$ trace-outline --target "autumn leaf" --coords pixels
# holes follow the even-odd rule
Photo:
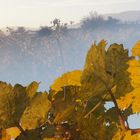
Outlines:
[[[52,85],[50,86],[51,90],[55,91],[53,92],[53,96],[59,91],[63,91],[63,87],[68,86],[81,86],[80,80],[81,78],[81,71],[79,70],[74,70],[76,71],[69,72],[64,74],[60,77],[56,79]]]
[[[26,87],[26,91],[28,96],[30,97],[28,98],[33,98],[33,97],[36,93],[39,86],[39,83],[35,82],[37,81],[33,81],[30,85]]]
[[[30,104],[25,110],[22,116],[20,121],[21,125],[24,129],[28,129],[28,130],[37,128],[44,124],[45,122],[46,124],[48,112],[51,106],[51,104],[49,100],[48,99],[48,95],[45,91],[45,93],[37,93],[37,95],[33,98],[31,103]]]

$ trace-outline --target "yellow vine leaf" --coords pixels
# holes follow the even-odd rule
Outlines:
[[[117,101],[120,108],[121,109],[123,109],[121,110],[128,108],[131,104],[133,113],[135,113],[140,112],[140,104],[139,106],[140,100],[140,86],[139,88],[135,88],[132,92],[128,93],[126,96],[122,97],[118,100]]]
[[[127,131],[125,134],[125,136],[123,140],[140,140],[140,134],[137,134],[133,135],[132,136],[131,131]]]
[[[48,99],[48,93],[44,92],[45,93],[40,93],[36,94],[36,95],[32,100],[31,104],[27,107],[23,113],[23,114],[20,120],[21,125],[23,129],[27,130],[27,129],[29,130],[37,128],[44,124],[46,121],[47,115],[49,110],[51,106],[51,104],[49,100]]]
[[[139,56],[140,58],[140,40],[139,40],[132,49],[132,56]]]
[[[130,106],[132,106],[132,109],[133,113],[137,113],[140,112],[140,105],[139,107],[140,99],[140,60],[136,60],[135,58],[131,60],[128,63],[129,66],[128,71],[130,74],[131,81],[131,85],[132,85],[134,89],[129,93],[128,93],[123,97],[122,97],[118,100],[117,101],[119,106],[121,110],[128,108]],[[132,51],[132,55],[135,56],[140,56],[140,41],[138,41],[136,45],[133,47]]]
[[[17,127],[14,127],[7,129],[6,132],[10,137],[15,139],[18,135],[19,136],[21,132],[20,131]]]
[[[1,135],[0,140],[11,140],[11,136],[7,134],[6,130],[4,128],[1,133]]]
[[[140,86],[140,61],[133,59],[131,60],[130,60],[128,64],[129,66],[128,71],[130,74],[131,81],[131,85],[135,88]]]
[[[123,139],[121,139],[121,134],[122,134],[120,130],[113,136],[112,140],[136,140],[140,140],[140,134],[136,134],[132,135],[130,130],[126,131],[124,136]]]
[[[62,91],[63,89],[63,87],[68,86],[81,86],[81,83],[80,83],[82,72],[79,70],[74,70],[76,71],[69,72],[62,75],[61,77],[57,78],[51,86],[51,90],[55,91],[56,94],[58,91]]]
[[[30,85],[26,87],[26,91],[29,97],[32,98],[36,93],[39,86],[39,83],[35,81],[33,81]]]

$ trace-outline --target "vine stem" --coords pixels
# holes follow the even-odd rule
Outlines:
[[[28,136],[25,131],[20,125],[21,124],[17,124],[18,129],[21,131],[21,135],[22,133],[24,137],[28,140]]]
[[[129,129],[129,127],[127,123],[126,123],[126,127],[125,125],[125,121],[126,122],[122,114],[121,110],[119,109],[118,104],[113,93],[111,89],[109,88],[108,87],[105,81],[99,76],[97,77],[100,78],[100,79],[105,86],[107,90],[110,95],[113,102],[115,106],[116,111],[118,115],[119,123],[120,121],[121,128],[123,132],[123,135],[125,131]]]
[[[125,126],[125,120],[122,114],[122,113],[119,108],[116,100],[113,94],[111,89],[108,89],[108,91],[111,97],[116,109],[116,111],[118,115],[119,120],[122,130],[125,131],[127,130],[128,126]],[[127,124],[126,123],[126,125],[127,125]]]
[[[84,114],[84,118],[88,118],[88,116],[92,113],[102,104],[103,100],[104,99],[105,99],[107,95],[105,95],[102,100],[95,105],[85,116]]]

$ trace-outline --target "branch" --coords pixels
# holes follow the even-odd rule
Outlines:
[[[17,124],[18,129],[22,132],[21,133],[26,140],[28,140],[28,136],[26,132],[20,125],[21,124]]]
[[[138,133],[140,133],[140,128],[136,128],[138,129],[128,129],[131,130],[132,134],[132,135]]]
[[[101,77],[97,75],[97,76],[106,87],[108,92],[110,95],[115,106],[118,116],[122,130],[124,131],[128,130],[129,127],[126,123],[126,127],[125,124],[125,120],[122,114],[122,113],[119,108],[116,100],[113,94],[111,89],[109,88],[108,87],[106,83]]]
[[[84,117],[84,118],[88,118],[88,116],[92,113],[102,104],[103,100],[104,99],[105,99],[107,95],[105,95],[102,100],[95,105]]]
[[[21,124],[17,124],[18,129],[20,130],[23,135],[25,132],[25,130],[19,125]]]
[[[95,105],[84,117],[84,118],[88,118],[88,116],[96,110],[102,103],[102,101],[101,101]]]
[[[125,120],[119,108],[116,100],[113,94],[111,89],[108,89],[108,91],[111,97],[116,109],[120,123],[122,130],[125,131],[127,130],[128,126],[125,126]]]

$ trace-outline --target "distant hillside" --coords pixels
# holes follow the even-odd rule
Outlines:
[[[115,13],[105,14],[102,16],[106,19],[110,16],[113,18],[117,19],[123,22],[129,22],[140,23],[140,10],[138,11],[127,11],[119,13]],[[76,23],[78,24],[74,24],[67,27],[69,28],[79,28],[81,25],[81,23]]]
[[[119,13],[117,13],[105,14],[104,17],[106,17],[110,16],[114,18],[118,19],[124,22],[126,21],[129,22],[140,22],[140,10],[138,11],[127,11]]]

